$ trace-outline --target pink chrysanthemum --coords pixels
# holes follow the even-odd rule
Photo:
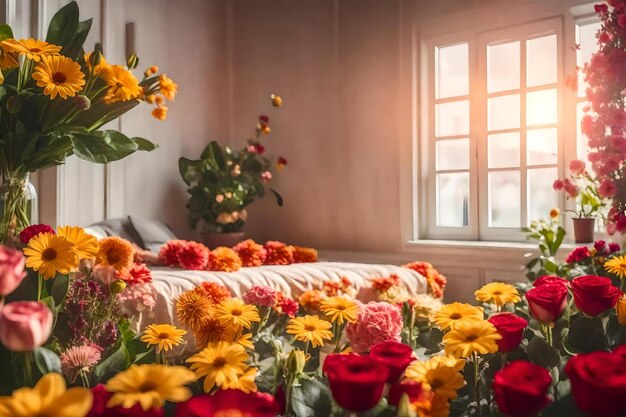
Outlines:
[[[242,261],[234,250],[226,247],[219,247],[209,252],[207,269],[213,271],[233,272],[239,270],[242,265]]]
[[[271,288],[266,286],[258,286],[254,285],[242,295],[243,301],[248,304],[253,304],[259,306],[272,307],[276,302],[277,292]]]
[[[86,345],[84,346],[71,347],[61,354],[61,366],[63,374],[73,383],[81,372],[88,373],[94,365],[95,365],[101,360],[101,351],[95,347]]]
[[[267,241],[264,246],[267,252],[265,263],[267,265],[287,265],[292,264],[294,260],[293,255],[293,246],[288,246],[284,243],[276,241]]]
[[[398,306],[383,302],[374,302],[368,304],[362,305],[357,321],[346,326],[346,334],[354,352],[359,353],[366,353],[372,345],[383,342],[390,341],[401,341],[402,317]]]
[[[202,270],[206,269],[209,256],[209,249],[201,243],[191,241],[187,241],[178,251],[178,263],[183,269],[190,270]]]
[[[278,313],[286,315],[290,318],[294,318],[298,312],[299,308],[298,303],[294,300],[290,298],[285,296],[282,292],[277,292],[277,299],[276,304],[274,308]]]
[[[293,246],[293,253],[294,263],[313,263],[318,261],[318,252],[316,249],[312,248],[296,246]]]
[[[134,263],[132,267],[124,273],[120,274],[119,278],[126,282],[126,284],[130,285],[150,283],[152,282],[152,277],[150,269],[144,264]]]
[[[182,240],[177,240],[171,240],[164,244],[161,249],[159,253],[159,263],[163,265],[170,266],[179,266],[178,254],[181,249],[188,241]]]
[[[263,245],[256,243],[253,239],[249,239],[239,243],[232,248],[239,256],[241,260],[244,267],[251,267],[260,266],[264,263],[266,256],[266,251]]]
[[[49,225],[45,224],[37,224],[29,226],[20,232],[19,237],[22,243],[28,244],[31,239],[35,236],[41,233],[47,233],[56,234],[55,230]]]

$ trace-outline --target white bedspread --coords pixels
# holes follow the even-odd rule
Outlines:
[[[140,317],[138,327],[142,330],[148,325],[154,323],[166,323],[180,326],[176,319],[175,311],[175,299],[183,292],[194,288],[203,282],[218,282],[228,287],[235,296],[239,296],[253,285],[267,285],[292,297],[298,296],[306,290],[319,289],[323,281],[337,281],[346,276],[357,290],[367,287],[370,278],[397,274],[403,286],[412,294],[427,293],[427,282],[423,276],[410,269],[392,265],[327,262],[310,263],[294,264],[286,266],[264,266],[241,269],[235,272],[192,271],[162,267],[151,267],[154,284],[157,291],[157,300],[155,310],[150,314],[145,314]],[[192,338],[188,337],[187,347],[173,354],[179,355],[194,348]]]

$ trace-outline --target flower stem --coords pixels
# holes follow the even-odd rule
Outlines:
[[[33,378],[32,359],[32,352],[28,351],[29,352],[24,352],[25,374],[25,384],[26,386],[30,386],[32,382]]]
[[[43,283],[43,278],[41,274],[38,274],[38,292],[37,301],[40,301],[41,299]]]
[[[479,417],[481,417],[481,408],[480,404],[481,400],[480,396],[479,383],[480,376],[479,367],[479,359],[477,354],[473,352],[472,356],[472,360],[474,365],[474,393],[475,399],[477,406],[477,412]]]
[[[507,353],[501,352],[501,368],[503,368],[505,367],[507,362],[507,358],[508,354]]]

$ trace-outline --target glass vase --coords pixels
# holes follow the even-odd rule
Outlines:
[[[36,190],[34,186],[29,179],[29,174],[21,175],[10,174],[3,179],[3,183],[0,186],[0,205],[2,213],[2,217],[0,223],[0,242],[6,245],[15,246],[19,246],[19,233],[25,228],[38,222],[38,202]]]

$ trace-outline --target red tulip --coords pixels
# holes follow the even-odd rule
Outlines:
[[[494,398],[501,412],[504,414],[516,417],[530,416],[536,414],[547,406],[550,401],[547,392],[551,384],[552,380],[549,372],[544,368],[526,361],[513,361],[495,374],[493,384]]]
[[[32,351],[46,343],[50,336],[52,330],[53,320],[53,315],[50,309],[45,305],[41,303],[32,301],[19,301],[6,304],[0,311],[0,342],[11,351],[18,352]]]
[[[558,320],[564,312],[566,306],[568,290],[564,284],[555,282],[543,284],[528,291],[525,296],[528,303],[530,312],[536,320],[544,324],[552,323]]]
[[[487,320],[492,323],[502,338],[496,341],[500,352],[506,353],[514,351],[520,345],[522,338],[524,329],[528,326],[528,322],[523,318],[511,313],[500,313],[493,316]]]
[[[582,312],[591,316],[595,316],[615,306],[618,300],[623,294],[618,287],[614,286],[609,278],[591,275],[577,277],[571,282],[574,297],[574,301],[578,309]]]
[[[413,351],[410,346],[394,341],[388,341],[373,345],[370,349],[370,356],[383,365],[389,370],[388,382],[395,382],[400,378],[410,363],[414,360],[413,355]]]

